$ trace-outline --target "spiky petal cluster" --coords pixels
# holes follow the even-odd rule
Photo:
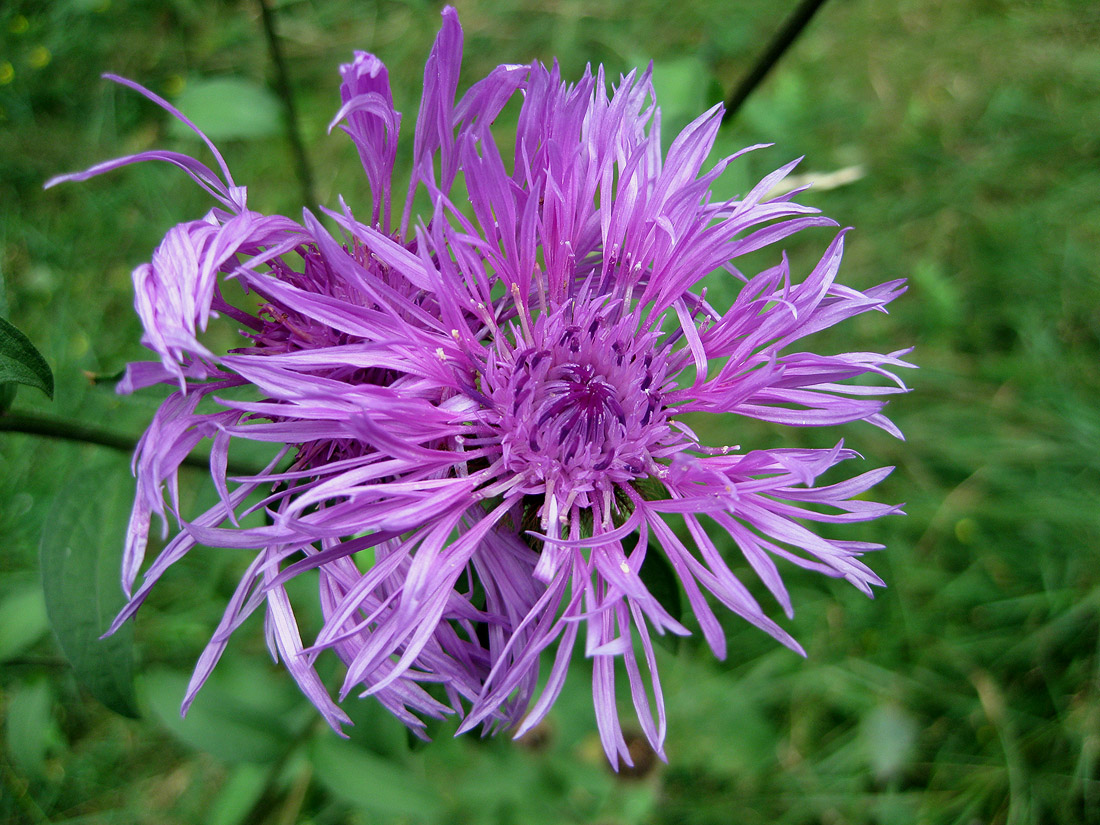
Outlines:
[[[341,697],[354,690],[374,696],[413,729],[450,711],[465,717],[460,728],[514,726],[521,734],[544,718],[563,685],[581,630],[592,667],[596,720],[608,759],[630,762],[615,702],[616,668],[621,661],[642,729],[662,758],[665,716],[651,633],[690,632],[643,582],[658,555],[671,568],[711,649],[725,656],[725,637],[711,604],[719,603],[798,652],[801,648],[763,609],[730,569],[729,554],[744,557],[788,615],[793,611],[776,560],[846,579],[865,592],[881,581],[858,557],[879,545],[822,538],[806,522],[850,523],[899,511],[862,497],[890,468],[819,486],[823,474],[857,455],[840,444],[829,450],[704,446],[682,418],[689,413],[749,417],[794,426],[821,426],[863,420],[900,435],[882,414],[883,395],[905,390],[894,374],[903,353],[822,355],[798,349],[801,339],[860,313],[883,309],[904,287],[895,281],[861,292],[837,284],[843,232],[805,278],[793,278],[785,258],[758,275],[743,275],[734,261],[806,228],[836,224],[789,196],[768,196],[794,164],[781,168],[739,199],[712,203],[710,186],[734,156],[705,171],[720,119],[718,106],[696,119],[662,153],[650,73],[630,74],[609,94],[601,71],[564,84],[555,65],[501,66],[455,101],[463,38],[450,8],[428,61],[414,144],[413,172],[400,231],[390,231],[392,176],[399,124],[383,64],[365,53],[343,68],[341,122],[360,154],[375,201],[369,223],[358,222],[347,207],[329,213],[335,236],[307,211],[300,222],[251,212],[215,149],[224,180],[191,158],[159,151],[127,157],[63,179],[80,179],[136,160],[161,159],[180,165],[222,203],[202,220],[177,226],[135,276],[138,310],[159,362],[130,365],[123,392],[160,382],[178,385],[157,413],[135,456],[138,488],[125,554],[123,582],[132,599],[115,626],[132,616],[164,571],[198,544],[248,550],[253,559],[194,673],[188,703],[245,617],[264,604],[269,643],[334,728],[348,721],[312,669],[316,656],[331,648],[347,666]],[[183,457],[203,439],[212,439],[211,473],[221,501],[190,520],[178,510],[176,474]],[[325,625],[306,647],[284,585],[306,571],[316,571]],[[228,448],[239,439],[272,444],[271,464],[255,476],[226,478]],[[242,329],[242,347],[218,356],[197,340],[218,312]],[[135,589],[152,513],[180,527]],[[522,97],[515,144],[503,158],[489,127],[509,100]],[[741,285],[730,306],[712,306],[700,281],[718,269]],[[257,300],[254,306],[231,306],[220,292],[218,277],[236,278]],[[434,210],[410,232],[411,203],[422,186]],[[543,692],[537,693],[541,654],[557,644]],[[886,386],[843,383],[862,376],[882,377]]]

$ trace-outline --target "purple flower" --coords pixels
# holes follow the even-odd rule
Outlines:
[[[74,180],[137,160],[162,159],[180,165],[222,203],[205,219],[175,227],[136,277],[137,307],[158,363],[130,365],[123,392],[161,381],[179,386],[158,411],[134,459],[139,484],[123,565],[127,593],[138,580],[151,514],[178,521],[178,533],[150,566],[115,626],[131,616],[165,570],[197,544],[249,550],[254,558],[194,674],[188,703],[244,617],[265,604],[269,644],[334,728],[347,720],[312,670],[316,656],[331,648],[347,666],[340,694],[373,695],[413,729],[449,711],[464,716],[460,730],[518,726],[518,736],[543,719],[561,690],[581,631],[591,661],[596,721],[608,759],[630,763],[615,702],[615,673],[621,662],[641,727],[662,759],[666,717],[651,634],[690,632],[644,584],[646,559],[661,555],[675,573],[704,637],[717,656],[725,656],[725,636],[711,605],[720,604],[801,653],[801,649],[733,574],[725,557],[732,549],[747,561],[788,616],[793,612],[776,560],[846,579],[866,593],[882,582],[858,557],[881,545],[820,537],[805,522],[850,523],[901,511],[861,497],[890,467],[819,484],[828,470],[858,455],[840,443],[828,450],[703,444],[684,420],[686,413],[722,415],[733,433],[739,415],[792,426],[824,426],[862,420],[901,435],[882,413],[883,396],[906,389],[894,373],[905,352],[816,354],[798,349],[801,339],[863,312],[882,309],[904,289],[897,281],[860,292],[835,283],[845,233],[838,234],[806,277],[793,277],[786,260],[750,277],[734,261],[809,227],[837,225],[791,198],[768,194],[796,164],[783,166],[739,199],[711,202],[709,188],[735,155],[705,170],[720,120],[720,106],[698,117],[662,152],[650,72],[624,76],[609,96],[602,70],[566,85],[555,66],[500,66],[456,100],[462,33],[450,8],[428,61],[415,139],[413,175],[399,231],[391,231],[392,174],[399,124],[382,62],[361,52],[343,71],[341,125],[358,149],[375,199],[369,224],[358,221],[347,207],[325,213],[339,231],[335,237],[308,211],[301,222],[251,213],[216,151],[224,181],[197,161],[170,153],[144,153],[94,167]],[[190,521],[178,510],[176,474],[182,457],[204,438],[212,439],[211,473],[221,501]],[[316,569],[325,624],[310,645],[303,644],[284,584]],[[226,478],[227,452],[236,438],[276,444],[270,465],[256,476]],[[243,347],[218,356],[198,341],[209,319],[219,313],[244,330]],[[522,95],[514,147],[502,158],[490,127],[515,95]],[[731,306],[714,306],[700,283],[713,271],[740,285]],[[222,297],[217,276],[234,278],[257,297],[257,307],[233,307]],[[411,204],[419,186],[426,190],[433,214],[413,223]],[[542,652],[558,645],[541,694],[537,690]],[[883,378],[879,385],[844,383],[863,376]]]

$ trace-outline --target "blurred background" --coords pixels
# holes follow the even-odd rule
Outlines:
[[[115,569],[132,489],[125,454],[87,445],[0,432],[0,821],[24,823],[502,823],[987,824],[1100,822],[1100,4],[1089,1],[832,0],[721,136],[714,158],[755,142],[776,144],[738,162],[715,188],[730,197],[793,157],[806,156],[798,171],[820,182],[800,199],[852,227],[841,279],[857,288],[904,276],[912,288],[886,315],[856,319],[817,341],[820,351],[915,349],[910,395],[896,397],[888,411],[909,438],[904,444],[866,425],[813,433],[736,420],[724,422],[742,446],[832,445],[841,436],[873,465],[898,465],[877,498],[906,502],[908,515],[846,530],[847,537],[888,545],[868,561],[889,584],[871,602],[843,583],[784,568],[797,613],[786,625],[809,651],[806,661],[728,617],[729,659],[719,663],[695,637],[658,652],[669,713],[668,766],[639,755],[636,770],[612,774],[598,746],[585,663],[578,663],[550,721],[520,742],[451,737],[455,723],[433,726],[434,744],[411,745],[402,727],[371,702],[348,700],[357,725],[346,742],[329,733],[264,650],[260,621],[246,623],[185,722],[177,714],[187,677],[245,563],[215,549],[198,549],[168,575],[125,636],[87,654],[113,657],[137,677],[95,687],[124,716],[104,706],[77,679],[49,627],[37,554],[60,524],[92,561],[66,575],[94,637],[120,603]],[[0,286],[0,312],[36,342],[55,372],[55,400],[21,387],[13,411],[48,413],[139,434],[159,402],[155,391],[121,399],[103,377],[144,356],[128,278],[173,223],[202,216],[212,202],[178,170],[147,164],[43,192],[46,178],[153,146],[204,155],[202,147],[141,96],[98,78],[106,70],[137,80],[176,103],[209,129],[256,210],[298,215],[303,204],[257,1],[9,0],[0,9]],[[666,144],[679,126],[727,95],[795,5],[785,1],[459,0],[466,40],[462,89],[498,63],[559,59],[566,78],[602,62],[611,77],[653,59]],[[385,59],[410,139],[425,58],[440,21],[438,4],[335,0],[286,0],[274,5],[318,202],[367,211],[367,186],[351,141],[325,129],[339,105],[337,65],[362,48]],[[805,273],[831,236],[804,232],[788,246]],[[214,495],[195,471],[181,492],[190,513]],[[711,295],[730,297],[731,284],[716,280]]]

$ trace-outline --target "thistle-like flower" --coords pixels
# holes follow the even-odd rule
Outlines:
[[[328,213],[337,237],[307,211],[302,222],[250,212],[218,154],[224,181],[197,161],[169,153],[146,153],[94,167],[76,180],[134,160],[163,159],[180,165],[222,202],[206,219],[173,228],[148,264],[136,269],[137,308],[159,363],[130,366],[123,391],[162,381],[179,386],[159,410],[134,459],[139,483],[122,576],[129,593],[140,571],[151,514],[176,517],[180,531],[151,566],[116,625],[131,616],[165,570],[198,543],[252,551],[252,562],[194,674],[189,702],[244,617],[265,603],[270,644],[334,728],[347,720],[312,670],[315,656],[330,648],[347,664],[341,697],[354,690],[376,696],[411,728],[451,710],[465,717],[459,730],[516,726],[518,736],[543,719],[561,690],[583,626],[598,729],[610,762],[630,761],[616,710],[614,679],[621,660],[642,730],[662,759],[666,720],[651,633],[690,633],[644,583],[658,555],[671,567],[708,645],[722,658],[726,640],[711,604],[719,603],[798,652],[802,650],[731,572],[727,555],[744,557],[789,617],[792,609],[776,560],[844,578],[866,593],[882,582],[858,557],[880,545],[820,537],[805,522],[854,523],[901,511],[861,498],[890,468],[818,486],[826,471],[858,455],[841,444],[826,450],[702,443],[683,418],[690,413],[753,418],[794,426],[824,426],[862,420],[901,436],[882,413],[882,396],[905,390],[895,373],[904,352],[817,355],[796,348],[801,339],[860,313],[882,309],[904,289],[900,281],[859,292],[836,283],[845,233],[838,233],[808,276],[794,278],[784,257],[759,275],[741,273],[735,260],[809,227],[836,225],[787,195],[768,195],[795,164],[786,165],[735,200],[711,202],[709,187],[735,155],[705,170],[721,116],[717,106],[689,125],[663,154],[650,72],[630,73],[609,93],[601,70],[566,85],[555,66],[501,66],[455,100],[462,46],[457,16],[449,8],[427,65],[414,149],[414,170],[400,230],[390,231],[392,174],[399,123],[381,61],[363,53],[343,69],[341,121],[360,155],[375,199],[370,222],[359,222],[346,206]],[[192,520],[176,504],[176,471],[185,454],[203,438],[213,439],[211,470],[221,503]],[[317,571],[325,624],[308,647],[302,642],[284,584],[310,569]],[[227,452],[236,438],[279,444],[264,473],[226,479]],[[243,328],[243,347],[218,356],[197,340],[215,312]],[[514,147],[502,158],[490,126],[515,95],[522,95]],[[740,284],[731,306],[712,306],[701,283],[713,271]],[[258,296],[257,307],[231,307],[218,288],[219,272]],[[416,188],[424,187],[433,212],[413,225],[410,213]],[[558,645],[541,694],[537,690],[542,652]],[[247,527],[241,519],[262,509],[270,523]],[[883,386],[842,383],[862,376],[881,377]]]

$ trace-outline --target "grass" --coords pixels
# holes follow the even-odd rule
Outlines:
[[[899,466],[882,487],[883,500],[906,500],[909,515],[860,528],[860,538],[889,545],[870,562],[890,585],[873,602],[834,582],[784,570],[798,613],[788,625],[810,653],[804,662],[730,619],[730,657],[720,664],[693,641],[661,656],[670,716],[669,764],[639,778],[613,777],[603,769],[581,671],[548,726],[533,742],[450,740],[411,750],[400,728],[369,703],[352,704],[360,724],[347,747],[316,729],[284,674],[265,664],[259,624],[248,624],[188,729],[174,719],[174,686],[202,649],[240,562],[208,554],[183,562],[138,617],[135,636],[143,717],[130,720],[105,709],[76,684],[44,622],[36,550],[54,498],[77,468],[121,459],[94,447],[0,434],[0,720],[0,821],[43,823],[433,822],[858,823],[1100,823],[1100,286],[1095,263],[1100,233],[1100,12],[1092,2],[847,2],[829,4],[721,139],[730,147],[775,141],[731,173],[732,190],[798,154],[814,172],[863,165],[864,178],[806,198],[852,227],[843,276],[856,287],[907,276],[912,290],[885,316],[850,324],[829,340],[847,349],[916,345],[914,391],[890,407],[907,443],[861,428],[794,434],[747,423],[737,440],[814,444],[839,433],[873,462]],[[168,133],[165,117],[137,96],[97,79],[113,70],[172,97],[208,78],[231,73],[266,84],[272,75],[254,2],[14,1],[0,10],[0,81],[0,267],[12,320],[42,348],[58,380],[54,403],[22,390],[15,405],[139,432],[157,402],[89,384],[82,372],[111,373],[142,355],[128,277],[172,223],[201,215],[209,206],[200,193],[172,170],[138,166],[86,184],[40,191],[46,177],[151,146],[198,147]],[[775,3],[553,2],[460,2],[467,40],[463,78],[477,78],[498,62],[558,57],[567,76],[600,61],[613,73],[654,58],[667,124],[689,116],[728,91],[781,20]],[[323,134],[337,102],[336,66],[358,47],[383,56],[410,128],[423,65],[439,16],[432,3],[282,2],[278,16],[321,201],[366,203],[365,183],[349,142]],[[301,207],[287,143],[277,134],[219,142],[255,208],[294,214]],[[796,262],[825,242],[820,235],[791,245]],[[208,496],[197,475],[187,496]],[[274,729],[248,720],[279,718]]]

